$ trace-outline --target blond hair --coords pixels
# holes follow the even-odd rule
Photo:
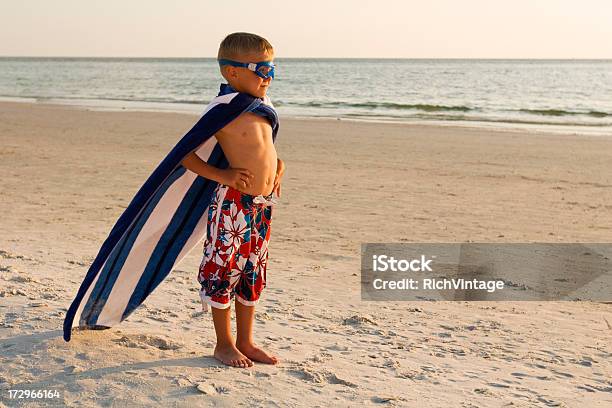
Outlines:
[[[236,59],[246,54],[259,53],[259,52],[267,54],[274,55],[274,51],[272,45],[264,38],[255,34],[243,32],[238,32],[227,35],[221,43],[219,49],[217,59]]]

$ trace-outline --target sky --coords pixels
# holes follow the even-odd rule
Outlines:
[[[0,0],[0,56],[87,56],[132,57],[216,57],[218,46],[225,35],[237,31],[253,32],[265,37],[274,45],[276,57],[396,58],[577,58],[612,59],[612,0],[378,0],[374,1],[356,0],[250,0],[174,0]]]

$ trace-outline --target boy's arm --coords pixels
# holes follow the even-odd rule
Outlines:
[[[213,166],[205,162],[194,152],[192,152],[183,159],[181,163],[184,167],[199,175],[203,177],[220,183],[221,175],[221,169]]]
[[[277,196],[280,198],[281,196],[281,179],[285,172],[285,165],[283,161],[279,158],[277,160],[277,167],[275,179],[274,181],[273,192],[276,191]]]
[[[184,158],[181,162],[182,165],[189,170],[203,177],[217,182],[221,184],[229,185],[239,190],[250,186],[250,181],[254,176],[248,169],[236,168],[220,169],[209,164],[204,161],[194,152],[192,152]]]

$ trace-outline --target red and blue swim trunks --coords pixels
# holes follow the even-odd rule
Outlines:
[[[201,286],[200,295],[204,305],[210,305],[217,308],[228,308],[234,296],[243,304],[250,306],[256,305],[266,284],[266,275],[272,208],[276,201],[272,193],[268,196],[255,196],[246,194],[225,184],[219,184],[215,191],[215,197],[208,210],[207,234],[204,244],[204,255],[199,270],[198,280]]]

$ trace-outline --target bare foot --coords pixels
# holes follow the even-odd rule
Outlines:
[[[236,343],[237,349],[241,351],[244,355],[251,359],[255,361],[260,362],[267,364],[277,364],[279,360],[276,356],[269,354],[260,348],[251,343],[243,344]]]
[[[217,345],[214,351],[214,357],[218,360],[227,365],[235,367],[244,368],[253,366],[253,362],[236,348],[232,344],[231,346],[221,347]]]

